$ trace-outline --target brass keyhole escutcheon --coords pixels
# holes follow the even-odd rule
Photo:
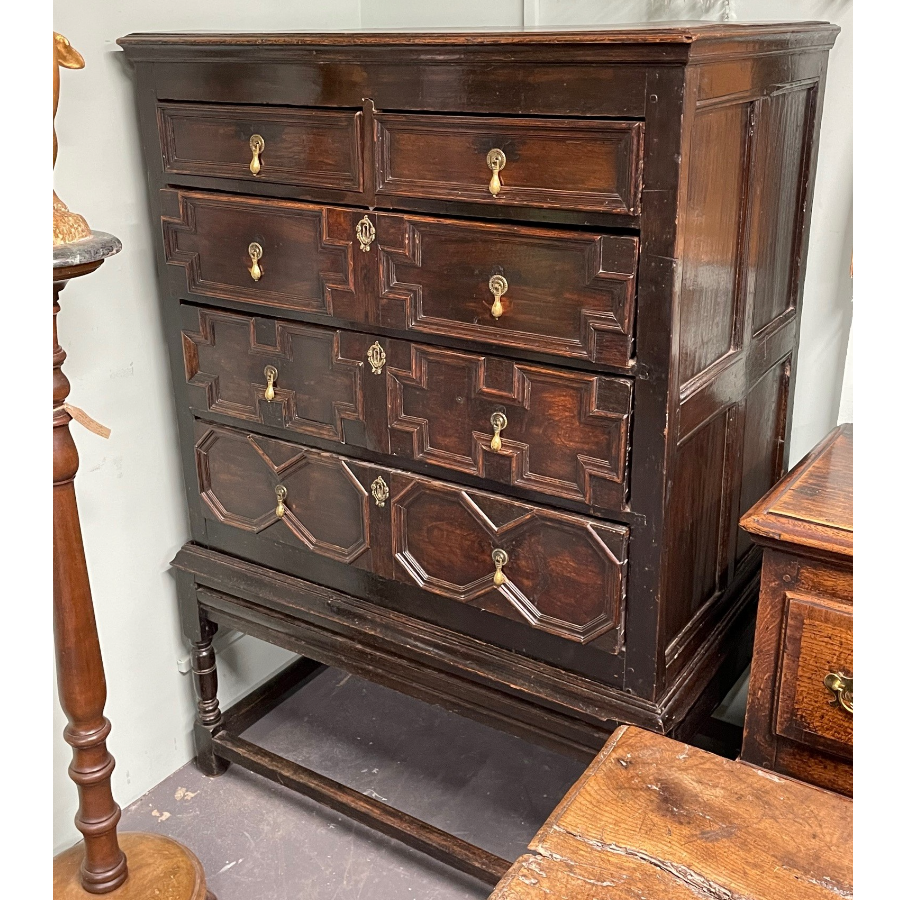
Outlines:
[[[493,584],[498,587],[506,583],[507,579],[501,568],[509,562],[508,554],[502,549],[498,548],[493,550],[492,557],[495,567],[495,572],[493,576]]]
[[[505,415],[500,412],[494,412],[490,418],[490,422],[493,429],[493,436],[490,443],[491,450],[496,451],[500,451],[502,447],[500,432],[506,428],[508,423]]]
[[[497,148],[492,148],[487,155],[487,164],[492,173],[489,184],[489,189],[494,198],[498,195],[501,189],[501,181],[498,173],[506,166],[506,157],[503,151]]]
[[[839,706],[852,715],[853,711],[853,678],[841,672],[833,673],[827,674],[823,681],[825,687],[835,695],[835,699],[832,705]]]
[[[262,276],[263,272],[259,265],[259,261],[263,254],[263,249],[259,243],[253,242],[248,247],[248,251],[251,261],[251,265],[248,271],[254,281],[258,282]]]
[[[387,484],[380,475],[372,482],[370,490],[378,508],[384,508],[385,502],[389,495],[389,489]]]
[[[375,227],[366,214],[358,223],[356,227],[356,233],[360,248],[364,252],[369,252],[372,243],[374,242],[376,234]]]
[[[261,169],[261,163],[260,156],[265,148],[265,142],[261,135],[257,134],[253,134],[250,138],[249,143],[252,155],[249,167],[251,173],[255,176],[259,174]]]
[[[274,383],[278,376],[278,370],[273,366],[269,365],[264,368],[264,374],[266,378],[266,387],[264,395],[265,399],[270,402],[275,399]]]
[[[371,366],[372,373],[377,375],[380,374],[386,362],[386,353],[377,341],[367,350],[367,358]]]
[[[488,285],[489,289],[494,296],[494,300],[491,309],[491,314],[494,318],[499,319],[503,312],[503,307],[501,302],[501,298],[508,290],[508,283],[504,276],[500,275],[494,275],[489,280]]]
[[[285,502],[287,495],[287,488],[281,484],[275,487],[276,502],[275,515],[280,519],[284,516],[286,511]]]

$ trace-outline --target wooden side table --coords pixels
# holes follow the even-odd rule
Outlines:
[[[853,563],[852,424],[837,427],[741,519],[741,525],[764,549],[759,606],[742,752],[743,760],[852,796],[853,708]]]
[[[94,272],[105,259],[122,249],[117,237],[96,231],[89,238],[53,247],[53,499],[54,635],[60,703],[68,720],[64,736],[74,751],[69,773],[78,788],[79,807],[74,821],[85,840],[54,859],[53,900],[80,900],[104,893],[121,900],[216,900],[207,890],[203,869],[194,854],[167,836],[136,833],[117,835],[120,810],[112,795],[110,779],[115,763],[105,744],[111,724],[104,714],[106,686],[73,482],[78,469],[78,453],[68,425],[72,418],[91,424],[81,411],[67,403],[70,384],[61,369],[67,355],[58,343],[56,326],[60,294],[69,280]]]
[[[685,900],[739,898],[746,900],[829,900],[852,896],[852,800],[782,777],[745,763],[732,761],[630,725],[618,729],[531,842],[529,852],[516,860],[489,900],[600,900]]]

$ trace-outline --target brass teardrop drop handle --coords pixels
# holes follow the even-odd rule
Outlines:
[[[259,174],[261,169],[261,163],[260,156],[265,148],[265,143],[263,137],[257,134],[253,134],[250,138],[249,143],[251,151],[251,160],[249,166],[250,172],[255,176]]]
[[[502,447],[502,441],[499,433],[506,428],[508,423],[505,415],[500,412],[494,412],[489,419],[494,433],[490,443],[491,450],[496,451],[500,451]]]
[[[843,672],[834,673],[832,672],[825,676],[823,683],[828,690],[832,691],[835,696],[834,705],[838,705],[851,715],[853,714],[853,678],[844,674]]]
[[[502,184],[498,173],[506,166],[506,158],[504,152],[498,148],[492,148],[487,155],[487,164],[492,173],[489,184],[490,193],[495,197],[499,194]]]
[[[276,501],[275,513],[278,518],[283,518],[286,510],[285,502],[287,495],[287,491],[286,487],[282,485],[278,485],[275,489]]]
[[[495,586],[499,587],[506,583],[507,579],[501,568],[509,562],[509,558],[507,553],[502,549],[498,548],[493,550],[492,557],[495,567],[495,572],[493,576],[493,582]]]
[[[503,313],[503,307],[500,299],[508,290],[508,283],[504,276],[500,275],[494,275],[489,280],[488,285],[489,289],[494,296],[494,300],[491,309],[491,315],[498,320]]]
[[[270,402],[275,399],[274,383],[278,376],[278,370],[273,366],[269,365],[264,368],[264,374],[266,378],[266,387],[264,395],[265,399]]]
[[[251,266],[248,271],[255,282],[259,281],[263,273],[258,261],[263,256],[263,249],[260,244],[256,242],[252,242],[248,247],[248,251],[251,261]]]

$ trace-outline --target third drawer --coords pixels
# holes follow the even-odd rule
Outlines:
[[[634,385],[629,378],[547,367],[474,352],[456,350],[297,322],[182,304],[182,341],[189,403],[194,413],[210,412],[304,436],[356,446],[482,480],[489,485],[505,485],[602,509],[621,510],[628,507],[628,449]]]

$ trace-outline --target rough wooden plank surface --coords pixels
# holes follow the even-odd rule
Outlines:
[[[664,900],[827,900],[852,897],[852,801],[630,726],[617,729],[604,749],[562,801],[530,846],[531,853],[518,859],[492,895],[492,900]]]

